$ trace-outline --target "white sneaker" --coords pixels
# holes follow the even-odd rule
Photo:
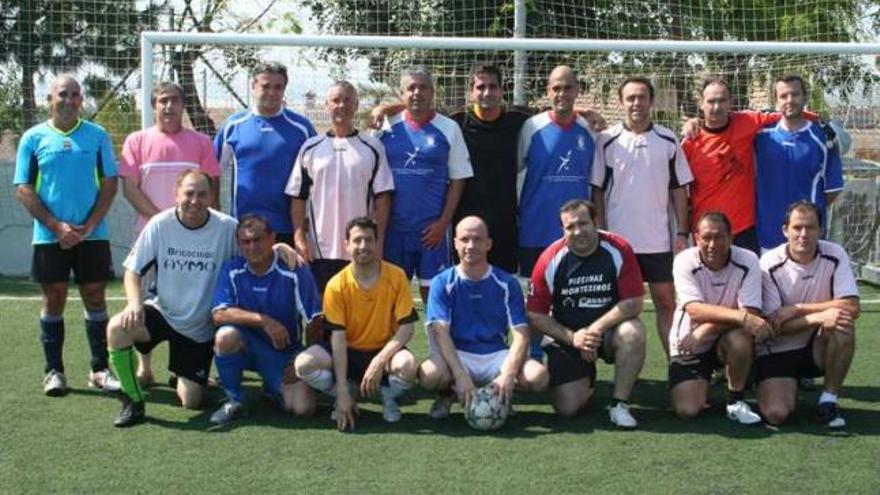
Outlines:
[[[450,416],[451,408],[454,398],[450,395],[442,395],[437,397],[431,406],[428,415],[432,419],[444,419]]]
[[[64,374],[55,370],[50,370],[45,376],[43,382],[43,388],[45,395],[55,397],[62,396],[67,393],[67,382]]]
[[[105,368],[105,369],[97,371],[89,371],[88,385],[93,388],[101,389],[107,392],[116,392],[121,390],[121,385],[118,379],[114,376],[110,370]]]
[[[731,419],[745,425],[755,425],[761,423],[761,417],[752,411],[749,405],[745,401],[741,400],[726,406],[727,416]]]
[[[243,404],[237,401],[229,400],[222,405],[219,409],[212,414],[209,420],[212,424],[222,425],[228,423],[234,419],[243,415],[245,410]]]
[[[612,423],[619,428],[626,429],[635,429],[638,424],[636,420],[630,412],[629,405],[621,402],[618,402],[615,406],[609,408],[609,416]]]

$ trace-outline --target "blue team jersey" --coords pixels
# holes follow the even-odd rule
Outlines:
[[[307,267],[301,266],[291,270],[277,255],[273,265],[266,273],[260,276],[249,269],[244,258],[238,256],[224,263],[214,292],[213,311],[224,308],[233,307],[268,315],[284,325],[290,335],[290,345],[286,350],[297,352],[302,348],[301,318],[310,321],[321,313],[321,301],[312,274]],[[269,337],[260,328],[250,328],[255,332],[271,344]]]
[[[117,166],[109,136],[103,128],[95,124],[81,120],[68,132],[59,131],[47,122],[35,126],[24,133],[18,146],[14,177],[14,185],[30,184],[44,205],[58,220],[72,224],[81,225],[86,221],[99,196],[101,178],[117,176]],[[32,243],[45,244],[57,242],[56,235],[43,224],[35,219]],[[89,236],[87,240],[108,240],[109,235],[105,217]]]
[[[527,326],[523,294],[518,282],[511,274],[492,266],[481,280],[470,280],[463,275],[456,266],[440,273],[432,279],[426,311],[426,325],[436,322],[448,324],[455,349],[478,354],[488,354],[507,348],[507,336],[510,329]]]
[[[590,180],[595,144],[585,120],[578,116],[570,125],[562,126],[554,121],[550,112],[545,112],[528,119],[519,135],[519,166],[521,171],[525,168],[525,177],[519,198],[519,247],[542,248],[547,247],[562,236],[559,218],[559,208],[570,199],[590,199]]]
[[[404,111],[388,119],[380,136],[393,177],[395,188],[390,215],[389,229],[405,232],[419,232],[440,217],[445,203],[449,180],[470,178],[473,174],[468,151],[459,127],[453,120],[438,114],[427,122],[420,125],[406,118]]]
[[[274,232],[289,235],[294,230],[290,216],[290,198],[284,191],[300,148],[307,139],[317,134],[309,119],[288,109],[282,109],[276,116],[261,116],[250,110],[233,114],[221,127],[214,139],[214,151],[223,167],[230,167],[232,172],[231,186],[232,190],[231,215],[237,218],[249,213],[256,213],[266,218]]]
[[[820,126],[812,122],[797,131],[787,131],[780,123],[764,127],[754,140],[756,171],[756,225],[759,242],[762,248],[771,249],[786,241],[781,230],[785,212],[790,203],[800,200],[808,200],[817,205],[822,213],[823,231],[827,216],[825,194],[843,190],[842,163],[836,147]]]

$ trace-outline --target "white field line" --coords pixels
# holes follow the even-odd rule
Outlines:
[[[42,296],[18,296],[0,295],[0,301],[38,301],[42,300]],[[861,299],[861,304],[880,304],[880,299]],[[126,301],[125,296],[108,296],[105,300],[112,301]],[[80,301],[80,296],[71,296],[67,298],[70,301]],[[648,297],[644,301],[646,305],[653,305],[652,301]],[[420,303],[422,299],[414,298],[413,303]]]

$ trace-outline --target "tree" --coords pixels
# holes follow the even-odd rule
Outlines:
[[[16,66],[20,73],[21,95],[21,112],[19,128],[27,128],[35,123],[37,115],[34,80],[46,70],[57,72],[74,71],[89,62],[113,74],[124,73],[139,65],[138,48],[138,33],[145,29],[154,27],[156,6],[151,4],[140,10],[136,0],[105,2],[90,0],[2,0],[0,4],[0,60]]]
[[[872,26],[863,22],[865,12],[878,12],[879,0],[817,0],[809,2],[750,0],[679,0],[675,2],[657,2],[653,0],[596,0],[589,2],[565,2],[546,0],[527,0],[527,38],[715,40],[763,41],[767,40],[847,42],[873,38],[880,29],[880,16],[875,16]],[[709,54],[702,57],[684,54],[628,53],[611,54],[531,53],[529,60],[528,94],[535,98],[543,92],[543,78],[553,65],[564,62],[589,70],[589,83],[605,95],[612,95],[614,85],[626,68],[650,75],[665,74],[675,93],[679,111],[691,114],[694,110],[692,95],[698,82],[694,74],[716,72],[728,76],[739,105],[747,105],[749,89],[766,82],[771,70],[804,71],[803,57],[730,54]],[[314,21],[326,32],[337,34],[376,34],[458,36],[512,36],[514,0],[304,0]],[[808,75],[819,90],[824,86],[833,87],[844,95],[859,88],[870,88],[878,77],[856,57],[834,55],[821,58]],[[376,75],[395,74],[404,60],[417,59],[421,54],[370,50],[327,51],[325,55],[330,62],[354,54],[367,57]],[[444,60],[434,71],[442,73],[461,71],[460,60]],[[505,55],[483,54],[497,60]]]

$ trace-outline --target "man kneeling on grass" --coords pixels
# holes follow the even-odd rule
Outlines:
[[[754,342],[760,343],[771,335],[771,326],[757,314],[761,305],[761,275],[757,256],[750,251],[732,245],[731,225],[726,216],[716,212],[707,212],[697,221],[697,246],[686,249],[677,255],[674,261],[673,271],[677,303],[673,326],[669,339],[670,349],[669,382],[675,412],[681,417],[687,419],[696,417],[705,407],[711,374],[715,369],[725,367],[728,379],[728,394],[727,415],[731,420],[748,425],[761,423],[761,418],[752,411],[744,399],[744,392],[752,360]]]
[[[325,290],[323,302],[325,327],[330,333],[330,341],[313,345],[300,354],[295,361],[296,375],[314,388],[337,399],[332,417],[340,431],[354,429],[356,407],[348,381],[358,385],[360,398],[381,396],[383,403],[383,419],[388,422],[398,422],[403,417],[396,399],[413,386],[416,378],[416,363],[413,354],[405,347],[412,337],[418,316],[414,308],[409,283],[403,269],[381,260],[378,245],[378,224],[368,217],[358,217],[348,222],[346,229],[346,248],[352,263],[330,279]]]
[[[817,415],[820,422],[830,428],[842,428],[847,424],[838,409],[837,400],[854,354],[855,340],[855,323],[860,311],[858,290],[846,252],[837,244],[819,239],[822,226],[817,206],[807,201],[798,201],[788,208],[782,228],[787,242],[765,253],[761,258],[764,309],[774,329],[774,336],[757,346],[756,374],[758,405],[763,416],[771,424],[780,424],[794,411],[797,400],[797,379],[825,375],[824,388],[817,407]]]
[[[264,218],[256,215],[246,215],[240,219],[237,231],[238,245],[241,255],[224,264],[215,290],[213,316],[214,323],[219,327],[214,337],[216,366],[228,401],[210,417],[213,424],[225,424],[245,412],[244,395],[241,385],[242,374],[245,369],[258,371],[264,382],[264,389],[278,399],[284,410],[299,416],[310,416],[314,409],[314,396],[307,384],[296,379],[292,367],[294,358],[302,349],[301,319],[320,325],[320,298],[310,270],[305,266],[290,268],[273,250],[275,235]],[[287,374],[292,380],[285,380]]]

